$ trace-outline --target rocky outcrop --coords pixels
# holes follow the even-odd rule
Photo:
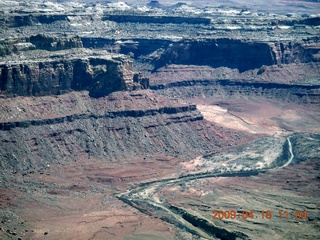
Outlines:
[[[56,21],[68,21],[68,16],[66,15],[41,15],[37,16],[30,14],[28,15],[24,15],[10,16],[7,20],[9,26],[16,27],[27,26],[31,26],[39,24],[48,24],[52,23]]]
[[[172,41],[157,39],[158,40],[142,39],[135,39],[130,41],[126,40],[118,41],[112,41],[101,38],[98,39],[82,38],[85,47],[107,47],[112,48],[120,53],[127,54],[131,51],[136,59],[141,56],[144,56],[146,61],[150,61],[154,66],[154,70],[156,70],[167,65],[172,64],[199,65],[206,65],[214,67],[219,67],[223,66],[231,68],[237,68],[241,71],[257,68],[263,65],[272,65],[276,63],[269,44],[265,43],[255,43],[243,42],[239,40],[227,39],[199,40],[192,40]]]
[[[148,62],[153,65],[155,71],[162,67],[172,64],[186,65],[209,66],[214,68],[225,67],[233,69],[237,69],[241,72],[251,70],[265,66],[269,66],[281,64],[319,62],[320,60],[320,45],[317,39],[313,39],[305,42],[294,42],[288,41],[272,43],[264,42],[251,42],[225,38],[200,40],[186,40],[174,41],[159,39],[131,39],[113,40],[105,38],[90,38],[82,37],[84,47],[103,48],[113,52],[124,54],[129,54],[133,53],[135,59],[143,63]]]
[[[56,37],[42,34],[38,34],[38,35],[30,37],[29,42],[33,44],[38,49],[42,49],[50,51],[55,51],[68,49],[75,48],[82,48],[83,46],[80,38],[78,37],[66,37],[68,36]]]
[[[220,67],[225,67],[237,69],[241,72],[258,68],[264,65],[268,66],[277,64],[300,63],[315,61],[319,61],[319,44],[313,44],[291,43],[284,44],[282,43],[273,45],[268,43],[258,42],[251,43],[233,39],[216,39],[212,40],[197,41],[193,40],[177,42],[172,44],[164,51],[152,60],[156,70],[169,64],[200,65],[207,65],[215,68]]]
[[[0,66],[0,84],[1,94],[7,96],[17,95],[24,96],[37,96],[51,94],[59,94],[73,90],[79,91],[87,89],[92,97],[99,97],[107,95],[114,91],[131,90],[148,87],[148,79],[144,78],[133,71],[132,61],[127,57],[120,55],[104,55],[98,52],[94,52],[79,49],[81,50],[56,52],[49,54],[46,52],[33,52],[32,55],[35,59],[34,60],[26,59],[21,61],[2,63]],[[39,53],[44,59],[36,58]]]
[[[68,13],[70,14],[56,13],[57,14],[47,12],[41,13],[40,9],[35,10],[35,9],[28,11],[26,8],[25,11],[19,11],[15,14],[9,13],[3,15],[0,19],[0,26],[4,28],[24,28],[33,27],[38,31],[34,31],[31,35],[35,35],[41,32],[42,25],[49,25],[60,24],[67,25],[72,22],[75,17],[80,21],[91,21],[96,17],[91,14],[80,14]],[[61,34],[61,32],[58,33]]]
[[[15,49],[14,47],[14,43],[13,43],[9,41],[1,41],[0,44],[0,57],[2,57],[6,55],[10,55],[12,53],[17,51],[16,47]]]
[[[274,57],[275,61],[275,63],[280,64],[300,63],[315,62],[320,62],[320,45],[318,42],[308,43],[309,42],[303,43],[295,43],[289,42],[287,43],[277,43],[272,46],[272,53]]]
[[[160,55],[158,59],[154,59],[155,70],[169,64],[201,65],[207,65],[213,67],[219,67],[223,66],[231,68],[236,68],[240,71],[244,71],[260,67],[263,65],[271,65],[275,64],[271,54],[269,45],[265,43],[248,43],[237,40],[229,39],[215,39],[217,40],[195,41],[187,41],[174,43]]]
[[[124,39],[118,40],[106,38],[98,37],[82,37],[81,39],[85,48],[100,48],[109,50],[110,52],[114,52],[124,54],[128,54],[133,53],[134,58],[136,59],[141,56],[146,56],[154,52],[159,50],[168,48],[172,41],[168,40],[160,39]]]
[[[33,36],[20,38],[0,39],[0,57],[5,57],[6,55],[19,54],[23,51],[27,51],[31,50],[40,49],[50,51],[57,51],[70,49],[75,48],[82,48],[83,46],[82,42],[80,37],[76,36],[58,35],[38,34]],[[16,59],[20,59],[16,55]]]
[[[24,39],[15,39],[13,38],[11,39],[0,40],[0,57],[5,57],[6,55],[17,54],[22,51],[26,51],[33,50],[37,47]]]

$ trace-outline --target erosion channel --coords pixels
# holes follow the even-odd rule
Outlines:
[[[218,167],[209,171],[195,173],[181,176],[177,178],[171,178],[143,183],[124,193],[116,195],[119,199],[144,213],[161,219],[193,234],[206,239],[250,239],[247,235],[240,232],[231,232],[222,228],[216,227],[212,221],[198,215],[194,215],[187,210],[170,204],[164,198],[159,198],[158,193],[162,191],[165,187],[182,184],[200,179],[224,177],[232,178],[235,177],[247,177],[257,175],[261,173],[265,173],[269,170],[286,167],[290,165],[294,158],[290,137],[287,137],[280,156],[268,167],[251,169],[252,170],[228,170],[225,168]],[[241,155],[245,156],[245,152],[239,154],[239,159],[241,159]],[[248,159],[247,162],[253,163],[253,162]],[[270,145],[265,148],[272,148]],[[259,143],[258,139],[255,144]],[[214,158],[214,156],[210,156],[210,158]]]

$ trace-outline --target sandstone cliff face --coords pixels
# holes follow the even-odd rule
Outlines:
[[[192,65],[196,65],[200,66],[204,65],[216,68],[221,67],[226,67],[239,70],[241,72],[271,65],[296,63],[319,62],[320,50],[319,44],[311,41],[313,43],[283,42],[274,43],[260,42],[254,42],[254,43],[232,39],[225,38],[201,40],[189,40],[173,41],[157,39],[138,39],[117,41],[103,38],[82,38],[84,47],[104,48],[114,52],[125,54],[133,53],[136,60],[143,62],[150,62],[153,66],[155,71],[162,67],[172,64]]]
[[[320,44],[316,43],[295,43],[289,42],[287,43],[276,43],[272,48],[273,56],[274,54],[275,63],[280,64],[300,63],[315,62],[320,62]]]
[[[236,68],[240,71],[245,71],[249,69],[253,69],[265,65],[271,65],[275,63],[271,54],[269,45],[264,43],[246,43],[238,40],[224,39],[216,39],[218,40],[196,41],[189,41],[173,44],[161,54],[160,59],[155,59],[154,63],[156,69],[164,66],[167,64],[183,64],[187,65],[191,64],[198,65],[208,65],[214,67],[218,67],[225,66],[231,68]]]
[[[97,52],[91,52],[87,50],[83,50],[84,55],[80,49],[76,51],[70,51],[56,52],[46,56],[44,60],[34,59],[36,60],[23,60],[19,62],[8,62],[0,64],[0,87],[2,95],[11,96],[15,94],[22,96],[38,96],[50,94],[60,94],[69,91],[74,90],[78,91],[87,89],[92,97],[99,97],[107,95],[114,91],[129,90],[140,88],[146,88],[148,85],[148,80],[143,78],[134,72],[132,66],[132,61],[125,56],[117,55],[112,56],[108,55],[103,55]],[[34,55],[47,54],[47,52],[34,52]]]
[[[168,64],[202,65],[207,65],[215,68],[220,67],[225,67],[237,69],[241,72],[258,68],[264,65],[268,66],[278,64],[316,62],[320,61],[319,54],[320,49],[319,44],[290,43],[292,42],[286,43],[272,44],[260,42],[251,43],[238,40],[228,39],[215,39],[217,40],[195,41],[188,41],[173,43],[157,58],[153,59],[155,70]]]
[[[270,46],[266,43],[253,43],[243,42],[239,40],[225,39],[201,40],[185,40],[174,42],[176,41],[161,40],[135,39],[132,41],[120,41],[116,42],[101,38],[98,39],[82,38],[85,47],[102,47],[107,46],[120,53],[127,54],[130,52],[134,53],[135,58],[142,56],[144,57],[146,61],[150,61],[154,66],[154,71],[169,64],[202,65],[206,65],[214,67],[219,67],[223,66],[231,68],[237,68],[241,71],[257,68],[263,65],[271,65],[276,63],[273,57]]]

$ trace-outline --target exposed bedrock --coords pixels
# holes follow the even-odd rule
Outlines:
[[[11,54],[18,54],[24,51],[39,49],[51,51],[56,51],[74,48],[82,48],[83,46],[82,42],[80,37],[74,36],[65,36],[67,35],[59,36],[51,36],[47,34],[39,34],[29,37],[20,38],[2,39],[0,41],[0,57],[4,57]]]
[[[157,93],[170,97],[188,98],[201,97],[211,98],[212,97],[226,97],[234,95],[243,96],[259,96],[271,99],[276,99],[288,102],[294,102],[304,104],[320,104],[320,85],[307,86],[301,85],[294,85],[271,83],[245,82],[224,80],[219,80],[215,81],[211,80],[190,80],[188,81],[181,81],[158,85],[152,85],[150,88],[157,91]]]
[[[193,17],[171,16],[165,16],[167,15],[159,16],[135,15],[115,14],[110,15],[105,15],[101,17],[101,21],[111,21],[119,23],[129,22],[134,23],[155,23],[164,24],[168,23],[177,24],[185,23],[192,24],[203,24],[207,25],[211,23],[210,18],[200,17]],[[6,19],[5,23],[9,26],[13,27],[30,26],[41,24],[50,24],[56,21],[70,21],[70,17],[71,18],[75,16],[72,14],[52,14],[48,15],[44,14],[42,15],[31,14],[27,15],[20,15],[12,16]],[[76,15],[84,21],[92,20],[96,16],[90,15]]]
[[[213,67],[219,67],[223,66],[231,68],[237,68],[240,72],[260,67],[263,65],[271,65],[275,64],[275,58],[274,60],[268,44],[264,43],[248,43],[237,40],[229,39],[215,39],[217,40],[196,41],[192,40],[188,41],[173,43],[157,58],[153,60],[156,69],[160,68],[168,64],[200,65],[207,65]]]
[[[105,48],[115,52],[126,54],[132,52],[135,58],[143,56],[146,61],[152,63],[155,70],[170,64],[199,65],[207,65],[215,68],[220,67],[225,67],[237,69],[241,72],[254,69],[259,68],[265,65],[269,65],[295,63],[302,63],[314,61],[319,61],[319,53],[320,45],[312,40],[311,43],[303,42],[304,43],[282,42],[271,43],[263,42],[249,42],[233,39],[223,38],[217,39],[195,40],[188,40],[174,41],[149,39],[113,40],[101,38],[82,38],[83,44],[86,47]]]
[[[52,23],[56,21],[68,21],[68,15],[56,15],[52,14],[48,15],[34,15],[31,14],[27,15],[22,15],[10,16],[5,19],[5,23],[9,26],[13,27],[30,26],[41,24],[48,24]]]
[[[31,26],[35,26],[43,24],[49,24],[53,23],[57,21],[62,21],[69,22],[71,18],[75,16],[72,14],[44,14],[38,15],[40,14],[29,13],[31,14],[24,14],[13,16],[6,16],[0,20],[0,23],[9,27],[16,27]],[[88,21],[92,20],[93,16],[87,15],[76,15],[78,16],[84,21]]]
[[[100,37],[82,37],[81,39],[85,48],[101,48],[109,50],[113,52],[125,54],[132,52],[135,58],[146,55],[148,55],[158,50],[168,48],[172,42],[171,40],[155,39],[126,39],[118,40]]]
[[[11,104],[2,100],[8,106],[1,109],[1,114],[6,117],[2,120],[0,134],[0,155],[1,169],[10,169],[14,171],[24,170],[28,171],[45,168],[48,164],[59,163],[64,163],[82,158],[92,157],[103,159],[107,161],[118,161],[135,156],[158,154],[177,155],[187,158],[192,158],[210,152],[217,151],[223,147],[227,147],[233,144],[237,145],[241,136],[242,142],[252,138],[244,133],[235,133],[212,124],[205,121],[199,111],[192,105],[171,104],[173,102],[162,102],[149,91],[145,92],[140,90],[140,94],[123,92],[119,92],[109,97],[95,99],[81,96],[77,93],[63,94],[63,103],[53,96],[39,97],[37,102],[32,101],[29,97],[18,97],[13,104],[18,112],[23,111],[19,114],[20,120],[15,122],[10,122],[11,116],[15,116],[14,111],[5,111]],[[34,112],[42,112],[38,117],[28,118]],[[62,107],[64,113],[73,112],[73,114],[61,115]],[[119,111],[114,110],[120,106]]]
[[[121,23],[125,22],[140,23],[158,23],[163,24],[168,23],[179,24],[183,23],[194,24],[202,24],[209,25],[211,22],[210,18],[200,17],[191,17],[169,16],[164,16],[166,15],[158,16],[150,16],[144,15],[146,16],[140,15],[142,16],[136,15],[124,15],[121,14],[117,15],[106,15],[102,17],[102,21],[107,21],[105,20]]]
[[[65,51],[56,53],[47,57],[45,52],[36,52],[35,55],[41,55],[46,58],[40,60],[38,59],[33,60],[26,59],[21,61],[1,63],[0,68],[0,89],[2,95],[10,96],[14,95],[25,96],[38,96],[52,94],[60,94],[72,90],[80,91],[81,90],[88,90],[91,97],[101,97],[109,94],[114,91],[131,90],[148,87],[148,79],[144,78],[133,71],[132,61],[127,57],[119,55],[112,56],[92,53],[72,52]]]
[[[319,61],[316,55],[319,51],[319,45],[309,45],[297,43],[281,43],[271,44],[260,42],[244,42],[239,40],[229,39],[214,39],[216,40],[198,41],[188,41],[179,43],[175,43],[171,45],[161,54],[159,58],[154,60],[155,70],[168,64],[202,65],[207,65],[215,68],[220,67],[236,68],[241,72],[257,68],[259,68],[264,65],[271,65],[284,63]]]
[[[24,120],[12,122],[0,122],[0,130],[10,130],[16,128],[27,128],[31,126],[37,126],[57,124],[68,122],[72,122],[81,119],[83,120],[92,118],[96,119],[105,118],[109,118],[114,119],[112,118],[131,117],[136,118],[140,117],[153,116],[159,114],[176,114],[188,112],[196,111],[196,105],[188,105],[190,106],[164,107],[157,109],[135,110],[118,111],[112,112],[108,112],[104,115],[84,114],[76,114],[59,117],[47,119]],[[183,118],[192,121],[203,120],[202,116],[198,114],[194,116],[190,115],[185,115]],[[174,122],[179,122],[182,118],[178,117],[173,118],[169,118]]]
[[[315,39],[314,43],[313,41],[309,43],[295,43],[291,42],[283,43],[276,43],[272,48],[272,53],[275,59],[277,64],[303,63],[314,62],[319,62],[320,60],[320,46],[319,39]]]
[[[56,37],[43,34],[39,34],[35,36],[31,36],[28,42],[32,43],[38,49],[42,49],[52,51],[62,50],[66,49],[77,48],[81,48],[84,46],[83,45],[80,38],[78,37],[72,37],[62,36]]]

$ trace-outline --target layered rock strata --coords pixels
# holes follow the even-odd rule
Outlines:
[[[37,34],[39,35],[31,36],[30,38],[28,42],[29,42],[34,45],[37,49],[42,49],[51,51],[55,51],[74,48],[82,48],[83,46],[81,39],[78,37],[74,37],[62,36],[56,37],[58,36],[53,36],[42,34]]]
[[[281,43],[276,45],[260,42],[250,43],[232,39],[213,39],[215,40],[197,41],[184,41],[173,43],[160,55],[158,59],[154,59],[155,70],[168,64],[199,65],[207,65],[215,68],[225,66],[223,67],[235,68],[242,72],[252,69],[259,68],[264,65],[269,65],[308,62],[315,61],[319,61],[319,45],[292,43],[290,42],[286,44]]]
[[[105,38],[89,38],[83,37],[82,40],[85,47],[102,48],[115,52],[125,54],[133,53],[133,56],[140,62],[148,62],[152,64],[154,71],[171,64],[209,66],[214,68],[223,67],[227,67],[233,69],[237,69],[241,72],[251,70],[265,66],[284,64],[316,62],[320,62],[320,47],[316,40],[296,42],[287,41],[279,42],[254,42],[224,38],[211,39],[171,41],[158,39],[132,39],[112,40]]]
[[[155,90],[159,93],[168,97],[182,98],[186,99],[190,98],[199,97],[213,98],[221,97],[225,98],[229,96],[258,96],[268,98],[281,100],[285,102],[294,102],[304,104],[320,104],[320,85],[313,86],[295,85],[268,83],[246,82],[223,80],[209,81],[211,80],[190,80],[188,81],[184,81],[169,83],[165,85],[157,85],[151,86],[151,89]]]
[[[43,169],[48,165],[57,163],[61,164],[79,159],[92,157],[109,161],[119,161],[137,156],[157,153],[182,156],[189,158],[207,152],[211,152],[237,143],[240,134],[227,130],[222,134],[223,129],[205,121],[194,105],[190,105],[175,103],[156,96],[150,91],[141,90],[133,92],[116,92],[107,97],[95,99],[89,97],[86,92],[64,94],[62,98],[53,96],[37,97],[37,101],[33,101],[30,97],[13,98],[11,103],[1,99],[1,120],[0,141],[3,148],[0,148],[1,168],[15,171],[31,171],[31,169]],[[247,135],[243,134],[242,139],[250,139]]]
[[[106,21],[106,20],[120,23],[124,22],[141,23],[158,23],[163,24],[167,23],[180,24],[184,23],[193,24],[202,24],[209,25],[211,22],[210,18],[198,17],[189,17],[169,16],[150,16],[144,15],[146,16],[128,15],[108,15],[102,17],[102,21]]]
[[[143,78],[142,76],[134,72],[132,62],[128,57],[121,55],[113,55],[101,52],[82,49],[76,49],[74,50],[57,51],[50,53],[43,51],[32,51],[25,55],[19,57],[18,59],[9,57],[0,63],[0,83],[1,95],[8,96],[18,95],[21,96],[38,96],[52,94],[59,94],[73,90],[79,91],[87,89],[92,97],[101,97],[115,91],[139,89],[148,87],[148,79]]]

